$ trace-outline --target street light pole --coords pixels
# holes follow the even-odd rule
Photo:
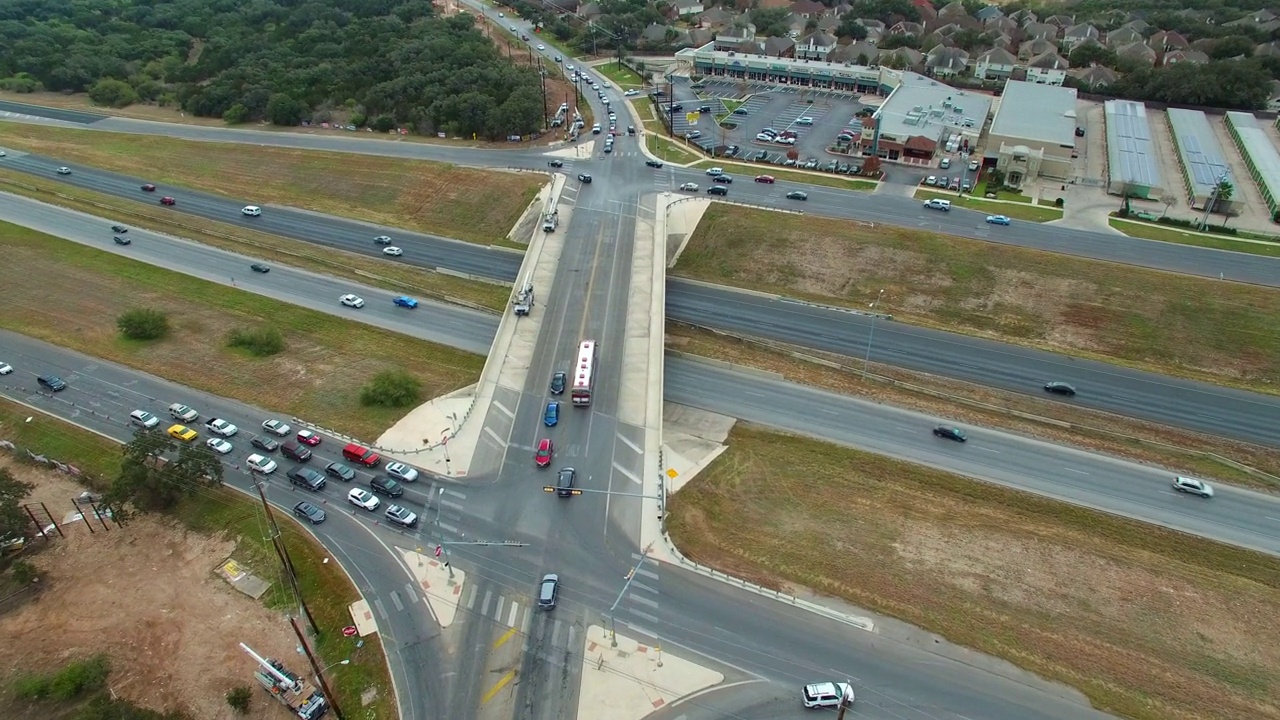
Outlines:
[[[876,317],[874,311],[871,316],[871,322],[866,352],[864,359],[863,378],[865,380],[868,374],[869,359],[871,353]],[[881,289],[875,301],[870,304],[870,308],[874,310],[880,302],[885,289]]]
[[[610,629],[611,647],[617,648],[616,631],[616,623],[615,614],[617,606],[619,605],[631,583],[643,564],[648,558],[652,543],[643,550],[641,557],[636,566],[629,571],[626,577],[626,582],[614,602],[609,611]]]
[[[438,488],[437,503],[437,509],[435,521],[439,539],[438,543],[438,547],[440,547],[444,557],[450,580],[454,579],[454,574],[446,546],[442,527],[440,525],[440,517],[442,506],[443,495],[445,491],[444,487]]]

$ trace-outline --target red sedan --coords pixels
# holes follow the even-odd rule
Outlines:
[[[141,190],[148,192],[154,192],[156,189],[156,185],[148,183],[141,186]]]
[[[755,182],[760,183],[772,184],[775,182],[775,178],[771,176],[767,175],[760,175],[755,178]]]
[[[321,437],[317,434],[309,430],[302,430],[297,433],[297,439],[299,442],[309,446],[318,446],[321,442]]]
[[[539,441],[535,455],[535,462],[538,467],[545,467],[549,466],[552,460],[553,452],[553,446],[552,441],[548,438],[544,438]]]
[[[172,197],[166,196],[160,199],[160,204],[168,206],[176,205],[176,200]]]

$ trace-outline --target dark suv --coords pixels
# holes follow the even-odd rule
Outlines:
[[[317,492],[324,488],[326,484],[326,480],[322,474],[310,468],[302,467],[296,467],[288,471],[287,476],[289,480],[292,484],[312,491]]]
[[[559,395],[564,393],[567,381],[567,376],[565,372],[561,371],[553,373],[550,383],[550,392],[554,395]]]
[[[951,426],[937,426],[932,431],[935,436],[960,442],[966,442],[967,438],[966,434],[958,428]]]
[[[1073,397],[1076,393],[1076,389],[1068,383],[1055,381],[1047,383],[1044,387],[1044,390],[1050,393]]]
[[[281,445],[281,451],[284,456],[299,462],[306,462],[310,460],[312,456],[312,451],[295,440],[289,440]]]
[[[384,495],[391,498],[397,498],[402,496],[404,492],[403,486],[395,480],[386,476],[376,476],[371,479],[370,486],[372,490],[375,494]]]
[[[330,462],[325,468],[326,474],[343,482],[353,482],[356,478],[356,473],[351,468],[340,462]]]
[[[61,391],[67,387],[67,383],[57,376],[47,375],[38,376],[37,381],[40,386],[54,392]]]
[[[576,483],[576,472],[574,468],[567,467],[559,470],[557,485],[557,496],[564,498],[573,496]]]

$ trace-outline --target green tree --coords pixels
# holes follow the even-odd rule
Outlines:
[[[243,715],[249,713],[252,695],[252,691],[250,687],[242,685],[234,688],[226,693],[225,698],[228,705],[238,714]]]
[[[859,19],[850,12],[843,17],[840,24],[836,29],[836,36],[844,38],[849,38],[854,41],[860,41],[865,39],[868,34],[867,28],[857,21]]]
[[[155,340],[165,337],[169,331],[168,316],[160,310],[145,308],[141,308],[128,311],[118,317],[117,326],[123,336],[128,339],[140,341]]]
[[[138,94],[129,83],[116,79],[104,78],[94,83],[88,90],[88,95],[93,102],[99,105],[117,108],[125,107],[138,102]]]
[[[417,402],[421,395],[421,383],[417,378],[403,370],[388,370],[377,374],[361,391],[361,401],[363,405],[396,408],[406,407]]]
[[[217,487],[223,480],[223,465],[214,453],[202,443],[178,443],[166,434],[155,430],[139,431],[132,440],[124,446],[120,474],[114,479],[103,500],[119,518],[126,520],[135,512],[155,512],[171,509],[181,498],[194,494],[202,488]]]
[[[883,51],[892,50],[904,47],[911,48],[917,48],[919,44],[919,40],[915,35],[907,34],[892,34],[882,38],[878,47]]]
[[[1109,67],[1114,67],[1117,61],[1117,57],[1114,51],[1101,45],[1091,44],[1084,44],[1072,50],[1068,58],[1071,68],[1088,67],[1093,63]]]
[[[1253,53],[1256,43],[1248,37],[1238,35],[1221,38],[1215,41],[1209,53],[1211,59],[1226,59],[1240,57],[1250,57]]]
[[[852,9],[848,14],[855,17],[859,17],[879,20],[889,25],[896,19],[900,19],[913,22],[918,22],[922,19],[919,9],[909,0],[855,0],[851,3]]]
[[[25,537],[30,520],[28,516],[21,508],[22,502],[35,486],[15,477],[8,468],[0,468],[0,539],[15,537]]]
[[[273,125],[282,126],[295,126],[300,124],[307,109],[300,102],[290,95],[283,93],[272,94],[266,106],[266,117]]]
[[[249,118],[249,110],[244,104],[236,103],[223,112],[222,118],[227,124],[236,125],[246,122]]]
[[[768,37],[772,36],[785,37],[791,29],[789,21],[791,13],[789,8],[757,8],[749,11],[750,22],[755,25],[757,37]]]

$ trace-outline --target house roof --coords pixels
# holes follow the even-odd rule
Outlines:
[[[1118,79],[1118,75],[1112,70],[1105,66],[1095,64],[1087,68],[1083,68],[1076,70],[1071,73],[1084,87],[1103,87],[1112,84]]]
[[[977,62],[982,63],[1001,65],[1014,65],[1018,63],[1017,59],[1013,54],[1002,48],[996,47],[988,50],[984,52],[977,57]]]
[[[987,5],[974,13],[974,17],[979,20],[985,22],[999,18],[1004,17],[1004,12],[1000,7],[993,5]]]
[[[1070,68],[1069,62],[1055,52],[1046,52],[1031,59],[1028,64],[1029,66],[1044,69],[1054,69],[1065,70]]]
[[[907,34],[919,37],[923,31],[923,26],[919,23],[907,21],[901,21],[889,28],[889,34]]]
[[[1089,23],[1082,23],[1067,28],[1064,32],[1064,37],[1071,38],[1096,38],[1100,35],[1098,29]]]
[[[1057,46],[1052,42],[1045,39],[1036,39],[1026,41],[1019,46],[1018,54],[1021,56],[1034,56],[1049,52],[1056,52]]]
[[[765,39],[764,44],[765,54],[772,56],[778,56],[795,48],[795,41],[787,37],[770,37]]]
[[[991,125],[990,134],[1017,140],[1025,140],[1062,146],[1074,146],[1074,132],[1077,125],[1077,93],[1076,89],[1012,80],[1005,83],[1000,103]]]
[[[965,67],[969,56],[968,52],[958,48],[939,45],[930,50],[927,56],[926,65],[937,70],[946,70],[957,71]]]
[[[827,47],[834,47],[837,43],[837,39],[833,36],[827,33],[820,31],[816,31],[800,39],[797,43],[798,46]]]
[[[1122,57],[1127,57],[1137,59],[1142,59],[1153,60],[1156,54],[1154,50],[1144,42],[1131,42],[1116,49],[1117,54]]]
[[[1131,27],[1124,26],[1108,33],[1106,39],[1106,44],[1113,49],[1134,42],[1141,42],[1143,38],[1142,34],[1137,30]]]
[[[1029,22],[1023,26],[1024,35],[1029,38],[1056,38],[1060,28],[1058,26],[1046,23]]]
[[[821,3],[814,0],[795,0],[791,5],[791,11],[798,15],[807,15],[820,16],[826,13],[827,7]]]

